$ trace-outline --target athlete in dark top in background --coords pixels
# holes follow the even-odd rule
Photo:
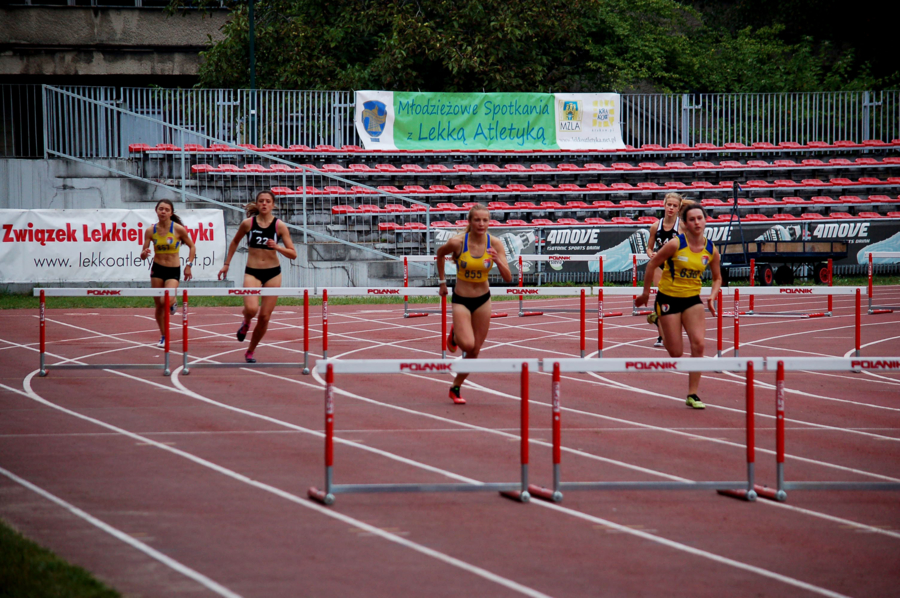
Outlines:
[[[669,241],[682,231],[681,221],[678,215],[684,198],[680,195],[675,193],[667,193],[664,200],[665,217],[651,225],[649,238],[647,255],[650,259]],[[648,322],[656,325],[658,332],[658,337],[654,347],[664,347],[663,331],[659,326],[655,312],[648,315]],[[664,268],[653,269],[653,286],[658,287]],[[645,272],[645,277],[652,270],[648,269]]]
[[[246,208],[247,219],[243,220],[230,244],[223,267],[217,276],[221,281],[226,277],[231,260],[243,236],[248,236],[248,254],[243,284],[244,287],[280,287],[282,280],[279,253],[292,260],[298,256],[294,247],[286,224],[274,216],[274,195],[267,190],[257,194],[255,202],[248,204]],[[245,296],[243,314],[244,320],[236,335],[239,342],[244,341],[253,317],[258,315],[257,320],[245,358],[248,363],[255,363],[254,351],[265,334],[273,311],[277,303],[277,296],[263,296],[261,309],[259,296]],[[277,245],[279,238],[284,246]]]

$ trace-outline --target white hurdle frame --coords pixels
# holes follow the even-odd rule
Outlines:
[[[325,476],[323,488],[310,487],[307,494],[310,498],[326,505],[334,505],[336,494],[369,493],[473,492],[484,491],[497,491],[503,496],[524,503],[530,500],[528,477],[529,453],[529,370],[539,371],[539,360],[533,359],[456,360],[452,361],[432,360],[355,360],[323,359],[316,362],[317,373],[325,374]],[[520,373],[520,413],[520,482],[474,484],[465,483],[397,484],[334,484],[334,376],[336,372],[347,374],[367,373],[372,374],[433,373]]]
[[[887,258],[900,259],[900,252],[869,252],[867,262],[868,268],[867,272],[868,276],[867,286],[868,290],[868,315],[872,315],[892,313],[895,310],[900,310],[900,305],[874,305],[874,285],[873,281],[874,275],[874,259],[881,258]]]

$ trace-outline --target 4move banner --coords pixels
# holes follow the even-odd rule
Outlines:
[[[625,147],[621,137],[620,116],[620,95],[611,93],[557,94],[527,93],[453,93],[358,91],[356,95],[356,128],[366,149],[398,150],[552,150],[563,149],[586,150],[620,149]]]
[[[152,259],[140,260],[145,230],[159,221],[153,209],[130,210],[113,209],[109,210],[0,210],[0,283],[97,282],[132,281],[148,281]],[[177,214],[183,221],[197,249],[196,258],[192,273],[196,280],[215,280],[223,263],[226,243],[224,217],[221,210],[178,210]],[[189,251],[185,246],[181,252],[182,265],[189,256]]]

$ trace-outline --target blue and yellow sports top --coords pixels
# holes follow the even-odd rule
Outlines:
[[[705,245],[701,251],[695,252],[691,250],[684,234],[679,234],[676,238],[679,242],[679,248],[674,255],[666,261],[664,272],[659,284],[659,292],[672,297],[690,297],[699,295],[701,287],[701,277],[713,258],[715,249],[712,242],[704,237]]]
[[[487,281],[487,276],[493,265],[493,262],[486,250],[491,248],[490,241],[490,234],[487,235],[487,243],[485,253],[478,257],[472,256],[468,248],[468,232],[465,235],[463,251],[457,259],[457,280],[464,280],[470,282],[483,282]]]
[[[181,243],[174,231],[174,222],[170,222],[169,232],[159,232],[156,223],[153,228],[152,240],[156,254],[178,254],[180,249]]]

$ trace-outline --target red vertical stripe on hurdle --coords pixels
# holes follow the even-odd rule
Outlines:
[[[328,364],[326,372],[325,411],[325,464],[327,468],[333,466],[333,440],[334,418],[333,391],[334,376],[332,364]]]
[[[441,298],[441,345],[442,355],[447,349],[447,299],[445,294]]]
[[[833,286],[833,259],[829,257],[828,264],[828,286],[831,287]],[[828,296],[828,304],[827,309],[829,313],[833,313],[833,297],[830,293]]]
[[[309,351],[309,297],[308,290],[304,290],[304,298],[303,302],[304,316],[304,351],[305,353]]]
[[[586,345],[586,299],[585,290],[581,289],[580,306],[580,348],[582,356],[584,356]]]
[[[734,297],[734,348],[735,354],[739,349],[739,339],[740,341],[739,332],[739,290],[736,287]]]
[[[169,313],[170,306],[169,299],[170,299],[168,289],[164,293],[165,304],[164,307],[164,316],[165,338],[164,349],[165,353],[169,353],[170,349],[170,318]]]
[[[752,287],[755,285],[755,258],[751,258],[750,263],[750,275],[749,286]],[[749,310],[750,312],[754,311],[755,295],[750,295],[749,300]]]
[[[747,433],[747,463],[755,463],[755,414],[754,363],[751,361],[747,363],[746,380],[746,407],[747,413],[746,417]]]
[[[404,277],[404,288],[408,288],[408,259],[405,255],[403,259]],[[404,302],[408,302],[408,296],[404,296]]]
[[[599,284],[598,303],[598,356],[602,354],[603,346],[603,293],[604,277],[603,258],[602,254],[599,258],[599,268],[598,280]]]
[[[553,464],[556,465],[560,464],[561,458],[561,420],[560,397],[560,366],[557,361],[553,366],[552,381],[552,414],[553,420],[552,424],[553,444]]]
[[[636,288],[637,286],[637,258],[635,253],[632,256],[633,263],[632,274],[632,279],[633,287]],[[634,303],[636,299],[636,295],[633,295],[633,309],[635,308]]]
[[[869,307],[872,308],[873,286],[873,257],[871,251],[868,255],[868,287]]]
[[[41,289],[40,294],[39,325],[39,331],[40,353],[45,354],[45,291]]]
[[[723,349],[723,330],[724,294],[721,288],[717,300],[717,355],[721,356],[721,353]]]
[[[327,351],[328,347],[328,326],[327,303],[328,302],[327,295],[327,289],[323,289],[323,304],[322,308],[323,328],[323,351]]]
[[[183,352],[188,353],[189,338],[188,331],[188,293],[186,289],[184,289],[182,299],[182,312],[183,342]]]
[[[529,462],[529,369],[527,363],[523,363],[521,373],[521,464],[526,466]]]
[[[856,305],[855,322],[855,347],[857,356],[859,356],[861,348],[861,291],[857,287],[856,292],[855,300]]]
[[[777,463],[784,463],[784,453],[785,445],[784,430],[785,426],[784,409],[784,365],[783,361],[779,361],[777,365],[776,382],[776,457]]]

